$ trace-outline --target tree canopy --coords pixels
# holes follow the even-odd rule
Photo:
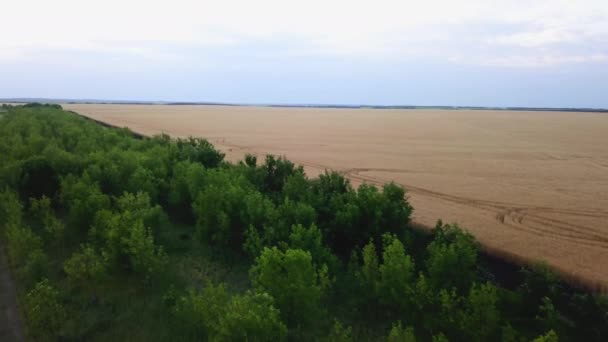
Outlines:
[[[29,338],[36,340],[223,341],[368,341],[605,341],[608,334],[608,300],[603,296],[586,293],[567,286],[546,267],[526,267],[517,276],[517,286],[498,283],[473,237],[456,224],[438,224],[435,230],[424,232],[409,227],[413,211],[404,188],[392,182],[381,187],[365,184],[356,188],[340,173],[329,171],[310,179],[302,168],[283,157],[247,155],[240,163],[225,162],[224,155],[203,138],[174,139],[166,135],[147,138],[133,134],[130,130],[107,127],[65,111],[58,105],[33,104],[22,106],[5,106],[0,121],[0,240],[7,248],[11,269],[17,280]]]

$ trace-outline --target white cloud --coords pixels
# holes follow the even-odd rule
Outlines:
[[[44,1],[9,1],[1,6],[4,14],[0,23],[0,60],[34,57],[34,52],[46,49],[63,49],[67,51],[93,51],[120,54],[140,54],[146,58],[172,60],[181,57],[161,45],[181,44],[207,47],[211,49],[251,44],[261,41],[290,41],[288,53],[324,54],[362,58],[396,59],[414,57],[425,57],[493,65],[526,65],[520,60],[537,61],[539,65],[606,61],[592,56],[608,53],[608,0],[569,1],[561,0],[461,1],[441,0],[417,1],[379,0],[375,1],[335,0],[281,1],[277,0],[173,1],[127,1],[123,0],[85,1],[62,0]],[[595,44],[594,49],[567,51],[559,48],[561,44],[581,46]],[[489,33],[484,27],[497,27]]]
[[[522,67],[527,68],[550,67],[566,64],[597,63],[603,63],[608,62],[608,54],[594,54],[590,55],[555,55],[533,56],[518,56],[518,55],[503,57],[492,57],[482,58],[478,60],[479,64],[491,66],[508,67]]]

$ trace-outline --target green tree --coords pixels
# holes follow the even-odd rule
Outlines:
[[[394,307],[403,312],[411,311],[410,304],[414,302],[412,297],[415,277],[414,272],[414,263],[409,255],[406,254],[403,244],[396,237],[385,238],[385,245],[383,255],[383,261],[379,268],[380,276],[377,289],[379,298],[385,305]]]
[[[279,311],[274,306],[274,301],[272,297],[265,293],[247,293],[244,295],[237,295],[232,298],[223,313],[219,319],[217,333],[211,340],[218,341],[286,341],[287,337],[287,328],[281,320]]]
[[[362,258],[363,264],[359,275],[362,283],[364,287],[364,294],[369,297],[370,296],[374,296],[377,292],[377,287],[380,280],[380,268],[375,246],[371,240],[362,250]]]
[[[16,194],[9,190],[4,190],[0,192],[0,228],[6,229],[9,224],[19,226],[22,222],[22,215],[23,207],[20,202]]]
[[[88,231],[93,222],[95,216],[98,211],[110,208],[110,198],[106,195],[102,193],[97,184],[92,182],[86,177],[80,178],[70,175],[63,179],[61,187],[61,202],[68,210],[68,228],[71,228],[71,232],[76,233],[84,233]],[[71,238],[79,238],[78,235]]]
[[[558,336],[552,329],[545,334],[538,337],[533,340],[532,342],[558,342],[559,340]]]
[[[35,218],[42,226],[45,233],[44,235],[47,242],[51,244],[59,244],[59,242],[63,240],[65,228],[63,222],[57,218],[51,205],[51,201],[48,197],[44,196],[39,199],[33,198],[30,201],[30,209],[33,218]]]
[[[322,234],[313,222],[307,229],[302,224],[293,225],[291,229],[291,233],[289,237],[289,248],[294,249],[299,249],[307,251],[311,254],[314,264],[318,267],[325,265],[334,269],[337,267],[338,261],[328,248],[323,243]]]
[[[475,284],[471,287],[463,312],[463,316],[461,320],[462,328],[463,332],[467,335],[470,341],[480,341],[497,340],[500,328],[500,312],[497,304],[499,300],[496,287],[488,283],[480,285]]]
[[[95,224],[91,234],[103,245],[102,252],[105,259],[119,269],[130,271],[143,275],[146,279],[153,275],[167,264],[167,257],[161,246],[155,246],[154,238],[150,228],[145,226],[144,221],[150,211],[140,208],[136,196],[125,195],[122,199],[126,202],[118,205],[125,211],[113,212],[105,210],[101,211],[96,215]]]
[[[42,239],[28,228],[14,224],[9,224],[6,230],[7,244],[8,254],[11,261],[19,266],[24,263],[29,255],[34,251],[42,249]]]
[[[335,320],[334,324],[329,334],[325,340],[328,342],[349,342],[353,341],[352,330],[351,326],[344,326],[337,320]]]
[[[80,251],[74,253],[64,264],[64,269],[69,279],[73,284],[89,288],[95,289],[97,284],[107,276],[107,262],[100,253],[96,251],[91,245],[82,245]]]
[[[427,246],[428,258],[426,261],[426,265],[430,283],[437,289],[444,288],[450,289],[455,288],[461,293],[465,293],[476,278],[477,246],[473,237],[469,234],[463,231],[456,225],[444,225],[436,228],[434,240]]]
[[[223,284],[217,285],[209,284],[199,292],[191,290],[184,296],[179,298],[173,310],[174,314],[177,318],[185,337],[189,339],[205,339],[209,336],[214,336],[219,334],[219,323],[221,315],[223,314],[230,300],[230,295],[227,293]]]
[[[328,283],[327,268],[322,268],[318,270],[314,267],[310,253],[299,249],[290,249],[282,251],[275,247],[264,249],[262,253],[256,260],[250,272],[254,286],[261,291],[267,292],[274,297],[284,319],[289,327],[302,327],[319,318],[322,312],[320,305],[320,301]]]
[[[59,334],[66,317],[66,311],[61,302],[60,292],[51,285],[47,279],[45,279],[36,284],[34,288],[26,294],[24,305],[29,333],[37,340],[55,340]]]
[[[413,327],[410,326],[405,328],[402,327],[401,322],[397,322],[393,324],[388,336],[387,342],[416,342],[416,338],[415,336]]]

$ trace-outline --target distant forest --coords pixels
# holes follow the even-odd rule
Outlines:
[[[503,283],[471,235],[457,225],[438,222],[433,231],[423,232],[410,228],[413,209],[403,188],[396,184],[352,186],[341,174],[330,171],[309,179],[302,168],[282,157],[248,155],[239,163],[229,163],[208,141],[199,138],[175,139],[165,135],[142,137],[127,129],[110,128],[61,109],[60,105],[29,104],[22,106],[1,105],[0,112],[0,243],[6,245],[13,277],[17,281],[19,300],[29,339],[44,341],[510,341],[606,341],[608,337],[608,298],[568,287],[543,263],[521,269],[515,283]]]

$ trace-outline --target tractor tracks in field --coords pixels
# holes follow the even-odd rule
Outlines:
[[[608,250],[608,233],[602,229],[571,222],[562,218],[564,216],[575,218],[591,218],[608,222],[608,210],[592,209],[572,209],[524,205],[520,203],[512,203],[479,199],[445,193],[405,183],[399,182],[409,193],[420,196],[424,196],[488,212],[499,224],[512,229],[542,237],[550,237],[575,244],[604,249]],[[381,177],[369,175],[370,172],[398,173],[413,173],[417,171],[395,168],[349,168],[336,171],[352,181],[372,184],[380,186],[391,181],[390,177]],[[256,155],[264,155],[256,152],[257,148],[230,143],[224,137],[217,137],[213,140],[233,150]],[[321,171],[334,169],[328,165],[290,158],[294,163]],[[561,217],[556,219],[555,214]]]
[[[540,236],[548,236],[584,245],[608,249],[608,235],[600,229],[586,226],[553,217],[549,217],[546,215],[555,215],[577,217],[588,217],[596,219],[605,219],[608,223],[608,211],[588,209],[571,209],[536,206],[529,206],[513,203],[477,199],[443,193],[412,185],[401,183],[410,193],[435,198],[441,200],[463,205],[490,212],[498,222],[518,230],[525,231]],[[347,169],[341,173],[345,176],[358,181],[381,185],[392,180],[389,179],[362,174],[366,172],[383,172],[404,173],[412,171],[399,169],[365,168]]]

